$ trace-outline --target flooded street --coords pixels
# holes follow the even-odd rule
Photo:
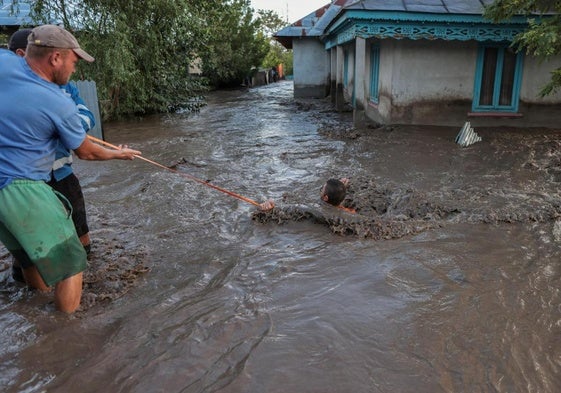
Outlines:
[[[141,160],[98,162],[75,161],[75,171],[82,183],[88,209],[93,248],[81,311],[70,317],[53,311],[52,297],[29,292],[10,280],[10,258],[1,247],[0,320],[0,390],[6,392],[129,392],[312,393],[561,392],[561,130],[474,129],[484,140],[464,149],[453,142],[460,128],[402,126],[356,130],[351,127],[350,114],[336,114],[325,100],[294,100],[290,81],[247,90],[210,93],[208,106],[195,115],[168,115],[105,125],[105,140],[141,150],[144,157],[175,167],[178,173],[164,170]],[[354,215],[320,202],[319,188],[330,177],[349,177],[351,182],[345,205],[358,211]],[[258,213],[255,206],[180,175],[185,173],[260,203],[271,197],[277,203],[272,213]]]

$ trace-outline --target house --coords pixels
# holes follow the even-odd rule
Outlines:
[[[483,18],[483,4],[490,4],[493,0],[361,0],[334,0],[318,10],[276,33],[275,38],[288,49],[293,49],[294,61],[294,97],[330,97],[337,109],[352,106],[356,126],[372,121],[384,124],[407,124],[462,125],[467,119],[476,126],[557,127],[561,124],[561,92],[544,97],[539,97],[539,91],[551,78],[550,72],[561,66],[561,55],[545,62],[524,53],[514,51],[510,46],[515,36],[528,26],[528,19],[520,15],[508,21],[495,24]]]
[[[32,22],[30,15],[30,1],[19,0],[15,5],[13,1],[9,1],[1,0],[0,5],[0,30],[7,38],[22,26],[29,26]]]

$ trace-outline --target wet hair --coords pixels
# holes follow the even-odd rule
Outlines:
[[[332,205],[337,206],[343,201],[346,195],[346,188],[344,183],[338,179],[331,178],[333,179],[328,179],[322,189],[322,197],[324,194],[327,198],[326,202]]]

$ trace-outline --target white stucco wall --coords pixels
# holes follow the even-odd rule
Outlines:
[[[423,41],[387,39],[380,41],[379,88],[379,101],[377,105],[369,105],[366,110],[371,119],[384,123],[417,123],[421,124],[444,123],[455,117],[465,117],[470,108],[473,93],[477,51],[477,44],[473,42]]]
[[[347,84],[345,87],[345,97],[348,102],[352,102],[352,98],[355,81],[355,50],[354,45],[345,45],[344,47],[348,57],[347,66],[348,64],[347,75]]]
[[[321,42],[316,38],[300,38],[293,41],[294,71],[294,95],[297,97],[316,97],[321,98],[325,97],[329,90],[330,82],[329,76],[330,68],[330,57],[329,53]]]
[[[423,41],[400,40],[393,42],[393,49],[384,51],[383,57],[392,56],[391,88],[394,105],[405,105],[419,101],[430,101],[442,99],[453,100],[472,99],[476,61],[477,45],[473,42]],[[387,73],[387,68],[380,66],[380,74]]]
[[[545,97],[540,97],[539,94],[541,88],[549,82],[551,78],[550,71],[561,66],[561,55],[556,59],[542,62],[535,58],[527,56],[524,59],[524,66],[523,76],[520,94],[520,100],[530,104],[541,103],[557,103],[561,102],[561,91]]]
[[[380,45],[379,66],[379,81],[378,79],[379,101],[376,110],[372,110],[374,120],[384,123],[389,123],[391,119],[392,95],[392,88],[394,56],[392,54],[397,42],[393,40],[383,40],[378,44]]]

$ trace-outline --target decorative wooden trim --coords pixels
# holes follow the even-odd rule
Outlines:
[[[411,22],[398,22],[394,23],[386,21],[355,21],[348,24],[335,35],[329,35],[325,42],[326,49],[352,41],[357,37],[383,39],[388,38],[417,40],[421,39],[430,40],[465,41],[474,40],[480,42],[512,42],[515,36],[523,31],[525,27],[518,25],[494,25],[489,23],[481,24],[422,22],[417,23]]]
[[[381,39],[386,38],[400,39],[455,40],[464,41],[473,40],[481,42],[510,42],[528,26],[528,18],[524,16],[516,16],[504,22],[492,23],[481,15],[471,14],[449,14],[383,11],[367,11],[347,10],[325,31],[324,40],[326,49],[352,41],[356,37]],[[539,21],[545,17],[535,16],[534,19]]]

